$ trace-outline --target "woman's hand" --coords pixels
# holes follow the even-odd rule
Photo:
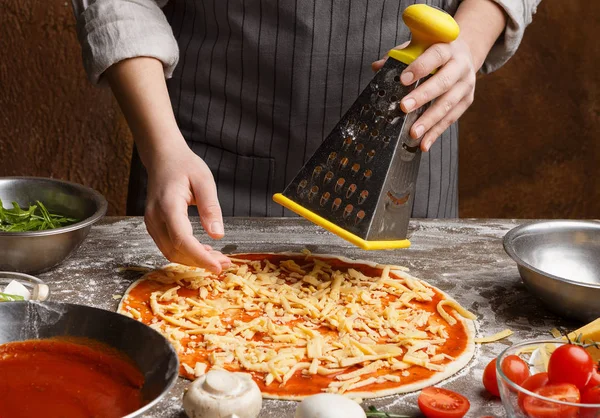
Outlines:
[[[430,101],[436,100],[417,120],[410,129],[410,135],[416,139],[422,136],[421,149],[427,151],[439,136],[466,111],[473,101],[474,97],[476,74],[476,68],[469,46],[460,37],[450,44],[434,44],[429,48],[403,71],[401,75],[401,82],[405,85],[409,85],[426,76],[434,70],[438,69],[435,74],[402,99],[400,106],[405,113],[414,111]],[[373,63],[372,67],[375,72],[382,67],[387,57]],[[403,49],[408,44],[403,44],[396,49]]]
[[[156,156],[148,166],[148,187],[145,217],[145,221],[148,231],[165,257],[173,262],[206,268],[218,274],[230,265],[230,260],[225,256],[208,245],[203,245],[194,237],[192,227],[188,217],[188,206],[196,205],[204,228],[213,239],[221,239],[224,233],[221,209],[218,200],[216,186],[211,172],[205,162],[191,151],[183,141],[183,146],[174,147]]]
[[[203,227],[212,238],[219,239],[224,234],[222,215],[212,174],[204,162],[190,150],[179,130],[174,117],[166,86],[161,61],[148,57],[139,57],[125,60],[111,66],[104,74],[107,78],[133,133],[140,157],[148,172],[148,184],[145,220],[148,231],[165,257],[173,262],[206,268],[218,274],[230,264],[230,259],[207,245],[203,245],[194,237],[192,227],[188,217],[188,205],[197,205]]]

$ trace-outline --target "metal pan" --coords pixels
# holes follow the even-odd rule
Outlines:
[[[145,382],[141,392],[147,404],[143,407],[124,418],[138,417],[151,408],[163,397],[167,394],[176,381],[178,374],[179,364],[177,356],[171,344],[161,335],[149,327],[135,320],[113,312],[87,306],[53,302],[0,302],[0,344],[9,342],[27,340],[68,336],[90,338],[115,348],[127,355],[135,362],[145,377]]]

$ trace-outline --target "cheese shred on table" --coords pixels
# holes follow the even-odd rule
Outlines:
[[[197,377],[211,368],[227,368],[262,374],[265,385],[285,385],[294,374],[333,376],[325,392],[342,393],[366,386],[392,382],[401,382],[410,367],[421,367],[437,372],[445,370],[443,363],[454,360],[451,356],[437,351],[449,337],[447,327],[457,324],[457,314],[472,320],[475,316],[452,300],[443,299],[436,305],[439,316],[415,306],[414,302],[433,301],[434,290],[399,267],[380,266],[380,277],[368,277],[353,267],[341,272],[324,260],[307,256],[304,261],[285,260],[276,264],[266,260],[258,261],[233,258],[234,265],[219,276],[198,268],[190,268],[173,264],[147,274],[146,278],[173,286],[164,291],[152,292],[148,306],[153,316],[151,326],[167,337],[179,352],[188,354],[197,349],[209,353],[207,363],[181,364],[191,377]],[[125,298],[123,313],[141,321],[141,313],[128,306]],[[177,295],[180,288],[191,289],[197,292],[192,298]]]

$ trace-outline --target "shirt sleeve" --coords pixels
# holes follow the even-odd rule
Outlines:
[[[481,69],[482,73],[489,73],[499,68],[511,58],[517,50],[523,37],[525,29],[531,22],[534,15],[541,0],[492,0],[496,3],[504,10],[507,16],[507,24],[504,31],[490,51]]]
[[[170,26],[161,8],[168,0],[72,0],[73,8],[77,22],[77,33],[82,48],[83,64],[90,80],[95,84],[102,83],[102,73],[112,65],[125,59],[142,56],[156,58],[162,62],[166,79],[170,78],[178,61],[179,55],[178,46]]]

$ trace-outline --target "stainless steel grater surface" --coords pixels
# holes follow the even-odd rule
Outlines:
[[[400,81],[400,75],[407,65],[390,57],[323,143],[283,192],[284,196],[328,221],[365,240],[372,241],[398,240],[406,238],[413,203],[415,187],[421,156],[420,139],[415,140],[409,136],[409,130],[424,108],[406,115],[400,108],[400,100],[414,89],[422,80],[410,86],[404,86]]]

